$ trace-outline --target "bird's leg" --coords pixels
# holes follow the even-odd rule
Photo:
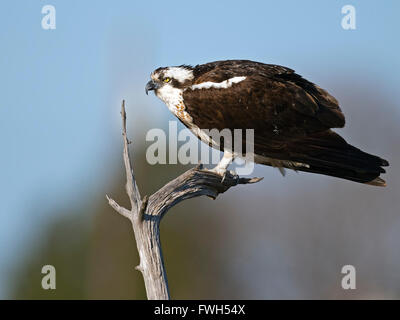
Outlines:
[[[210,170],[210,171],[218,174],[222,176],[225,176],[228,166],[231,164],[234,159],[234,155],[229,151],[224,151],[223,157],[217,165],[217,166]]]

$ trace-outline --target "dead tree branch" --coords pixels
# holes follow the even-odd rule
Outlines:
[[[129,140],[127,139],[126,120],[125,101],[122,101],[121,111],[122,123],[122,132],[124,144],[123,152],[123,156],[126,173],[126,191],[129,197],[131,206],[130,210],[122,207],[107,195],[106,197],[111,207],[123,216],[129,219],[132,224],[140,259],[140,264],[135,268],[142,273],[144,279],[147,296],[149,300],[166,300],[170,298],[169,294],[168,285],[161,248],[160,237],[160,222],[166,212],[178,203],[184,200],[204,195],[208,196],[214,199],[220,194],[225,192],[231,187],[241,184],[245,184],[256,183],[263,178],[240,178],[227,172],[223,180],[220,175],[205,169],[200,165],[187,171],[167,184],[151,196],[141,198],[140,193],[134,175],[129,154]]]

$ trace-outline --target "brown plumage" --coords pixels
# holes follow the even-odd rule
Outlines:
[[[344,127],[345,119],[336,99],[323,89],[301,77],[290,68],[244,60],[228,60],[209,63],[193,67],[182,66],[193,72],[193,78],[182,81],[173,80],[182,90],[185,109],[192,119],[192,123],[201,129],[254,129],[256,161],[258,163],[293,168],[289,163],[302,163],[308,166],[297,166],[295,170],[322,174],[373,185],[384,186],[385,182],[378,176],[386,171],[381,167],[389,165],[387,161],[364,152],[350,145],[341,136],[329,129]],[[220,83],[235,77],[247,77],[242,81],[233,84],[227,88],[213,88],[191,89],[192,85],[210,82]],[[183,119],[184,124],[190,127],[189,123]],[[159,68],[159,73],[164,71]]]

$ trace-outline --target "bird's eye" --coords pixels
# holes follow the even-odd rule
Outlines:
[[[167,77],[163,79],[163,82],[167,83],[171,81],[172,80],[168,77]]]

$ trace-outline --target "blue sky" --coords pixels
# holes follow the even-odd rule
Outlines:
[[[133,130],[143,135],[143,129],[162,125],[172,118],[160,102],[144,95],[144,86],[151,71],[159,66],[201,63],[221,59],[242,58],[289,66],[307,78],[327,88],[332,79],[361,76],[377,79],[377,88],[393,95],[393,100],[399,101],[400,94],[398,90],[400,65],[399,58],[399,1],[309,1],[152,1],[16,1],[6,0],[1,2],[0,35],[1,46],[0,63],[0,138],[2,149],[0,160],[0,189],[1,199],[0,222],[0,299],[5,293],[5,278],[9,270],[25,250],[29,249],[29,241],[39,234],[42,227],[56,217],[49,215],[63,210],[51,210],[83,202],[82,194],[95,193],[99,185],[111,178],[112,172],[106,171],[120,149],[118,107],[122,98],[127,98],[129,113],[142,119]],[[341,29],[341,7],[347,4],[355,5],[357,17],[357,29],[349,31]],[[41,25],[41,8],[48,3],[56,7],[56,30],[42,30]]]

